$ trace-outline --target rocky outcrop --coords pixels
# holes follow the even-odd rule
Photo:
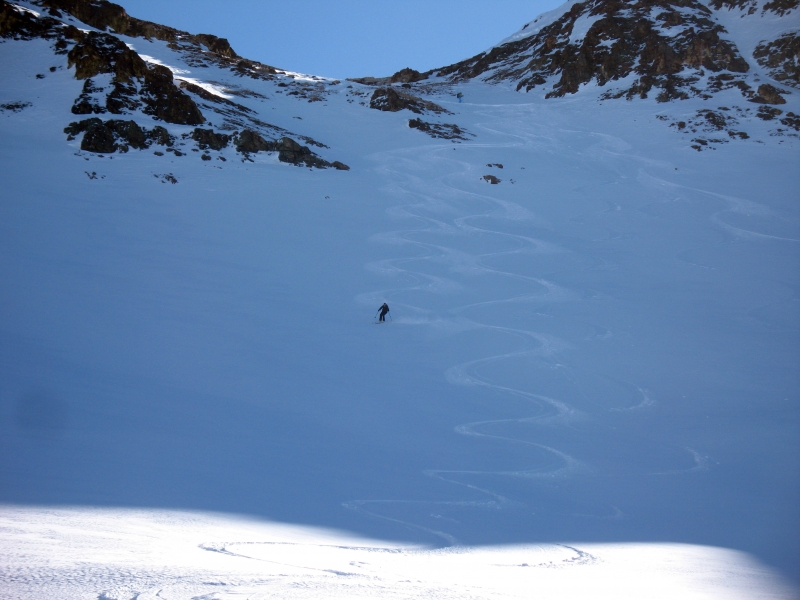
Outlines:
[[[386,86],[397,83],[404,84],[408,84],[428,79],[431,73],[422,73],[410,68],[404,68],[389,77],[371,77],[371,76],[356,78],[349,78],[346,80],[364,85],[375,86]]]
[[[109,34],[93,32],[85,33],[79,31],[78,40],[68,54],[68,67],[75,67],[75,78],[86,79],[83,90],[73,107],[72,112],[76,114],[104,113],[121,114],[143,107],[144,112],[169,123],[192,125],[202,124],[206,120],[192,99],[176,87],[170,69],[160,65],[148,66],[141,57],[115,36]],[[112,74],[112,89],[101,105],[96,94],[104,90],[95,86],[92,78],[102,74]]]
[[[369,106],[371,108],[383,111],[396,112],[402,110],[407,109],[417,114],[423,114],[427,112],[453,114],[442,107],[436,104],[391,87],[376,89],[372,95]]]
[[[219,56],[231,59],[239,58],[227,40],[210,34],[191,35],[176,29],[131,17],[122,6],[103,0],[41,0],[41,4],[57,14],[62,11],[101,31],[110,30],[123,36],[152,38],[173,43],[180,39],[201,44],[210,52]]]
[[[498,184],[502,181],[500,179],[493,175],[483,175],[482,179],[492,184]]]
[[[488,82],[517,81],[517,90],[548,86],[547,97],[557,97],[576,92],[581,85],[594,81],[600,86],[634,75],[633,82],[609,97],[646,97],[654,87],[659,90],[657,98],[663,101],[700,94],[701,90],[691,89],[700,77],[684,71],[691,70],[726,71],[743,74],[750,68],[733,43],[725,39],[725,29],[711,19],[711,10],[696,0],[639,0],[634,3],[617,0],[588,0],[574,4],[559,18],[527,37],[501,45],[467,60],[435,71],[436,75],[458,81],[480,77]]]
[[[237,151],[247,156],[251,154],[263,151],[268,152],[278,152],[279,161],[299,166],[313,167],[322,169],[332,167],[339,170],[349,170],[348,166],[338,161],[329,162],[324,160],[314,153],[307,147],[288,137],[283,137],[276,141],[268,141],[255,131],[246,129],[235,136],[234,141]]]
[[[55,38],[59,36],[58,28],[62,25],[55,19],[47,17],[37,18],[27,11],[13,5],[5,0],[0,0],[0,37],[20,39],[31,39],[36,37]]]
[[[332,167],[338,170],[349,170],[348,166],[338,161],[331,162],[325,161],[311,151],[307,146],[303,146],[288,137],[283,137],[275,143],[275,148],[278,152],[278,157],[280,161],[300,166],[305,166],[319,168],[325,168]]]
[[[192,139],[197,142],[198,147],[202,150],[210,149],[218,151],[228,146],[231,136],[224,134],[215,132],[211,129],[205,129],[195,128],[192,133]]]
[[[757,92],[750,100],[752,102],[764,104],[785,104],[786,100],[780,95],[780,90],[769,84],[763,84],[758,87]]]
[[[191,66],[206,67],[208,62],[215,63],[224,68],[228,68],[240,75],[263,79],[270,79],[279,72],[273,67],[256,62],[240,58],[226,39],[208,34],[192,34],[169,27],[131,17],[121,6],[104,0],[33,0],[48,8],[52,14],[60,16],[63,11],[98,29],[132,37],[141,37],[166,41],[170,48],[183,54],[184,60]]]
[[[275,146],[274,142],[265,140],[259,133],[248,129],[246,129],[234,136],[234,141],[237,151],[243,154],[247,155],[264,151],[268,152],[275,151]]]
[[[800,131],[800,116],[792,112],[788,112],[785,117],[781,119],[781,123],[786,126],[796,131]]]
[[[67,54],[68,68],[74,68],[75,77],[83,82],[82,94],[73,102],[72,113],[80,115],[124,114],[140,111],[156,120],[179,125],[200,125],[207,122],[194,99],[180,88],[213,105],[213,110],[225,118],[222,126],[233,133],[221,133],[209,128],[196,128],[190,133],[182,135],[181,148],[191,139],[202,152],[202,160],[211,160],[210,150],[221,151],[232,143],[245,157],[260,151],[277,152],[280,161],[302,166],[348,170],[348,166],[338,161],[328,162],[294,139],[288,131],[261,121],[254,110],[212,93],[197,85],[185,82],[178,87],[169,68],[156,64],[150,65],[113,33],[164,40],[172,50],[183,54],[189,64],[208,59],[212,54],[217,64],[231,68],[237,75],[264,78],[278,73],[274,68],[238,57],[225,39],[206,34],[192,36],[174,29],[132,18],[118,5],[102,0],[31,0],[47,9],[47,14],[38,14],[4,0],[0,0],[0,36],[19,39],[45,38],[55,40],[54,49],[58,54]],[[154,144],[168,146],[167,150],[177,156],[185,156],[165,127],[157,126],[148,129],[131,120],[92,117],[72,123],[64,130],[71,141],[81,134],[81,149],[88,152],[109,153],[148,148]],[[87,31],[63,22],[65,12],[101,31]],[[328,147],[306,136],[293,136],[309,145]],[[1,110],[17,110],[17,105],[2,105]]]
[[[205,46],[211,52],[220,56],[232,59],[240,58],[231,47],[227,39],[208,34],[197,34],[193,37]]]
[[[144,76],[142,99],[145,105],[144,112],[169,123],[189,125],[196,125],[204,123],[205,119],[197,106],[191,98],[180,90],[174,85],[172,73],[168,68],[161,65],[153,65]]]
[[[796,32],[789,32],[770,42],[761,42],[754,51],[753,56],[760,65],[768,70],[771,77],[783,84],[800,88],[800,35]]]
[[[117,152],[127,152],[131,149],[143,150],[154,145],[168,146],[167,151],[172,152],[178,157],[186,154],[173,147],[177,140],[163,127],[157,126],[149,130],[130,120],[104,120],[94,117],[70,124],[64,131],[68,136],[68,140],[74,140],[78,135],[83,134],[80,147],[83,151],[105,154]],[[330,168],[341,170],[349,170],[348,166],[338,161],[328,162],[318,156],[307,147],[288,137],[283,137],[278,140],[267,140],[257,132],[246,129],[232,135],[216,132],[211,129],[195,128],[191,133],[183,136],[185,140],[190,139],[196,143],[198,149],[206,151],[200,156],[204,160],[211,160],[208,150],[220,151],[229,146],[232,142],[237,152],[241,153],[246,160],[252,154],[260,152],[277,152],[279,161],[296,165],[323,169]]]
[[[466,141],[470,136],[474,137],[474,134],[469,133],[466,129],[462,128],[455,124],[441,123],[434,123],[426,122],[418,118],[409,120],[408,127],[419,130],[434,138]]]
[[[165,41],[173,41],[180,32],[172,28],[130,17],[121,6],[104,0],[41,0],[40,4],[50,9],[51,14],[59,16],[61,11],[68,13],[77,19],[101,31],[109,29],[117,33],[133,37],[140,37],[153,38]]]
[[[71,123],[64,131],[68,136],[68,140],[73,140],[79,133],[84,133],[81,143],[81,149],[89,152],[102,153],[127,152],[129,148],[140,149],[148,148],[154,144],[168,146],[172,146],[175,140],[163,127],[157,126],[151,130],[140,127],[137,123],[131,120],[111,120],[103,121],[97,117]]]
[[[390,83],[411,83],[427,79],[429,75],[423,74],[411,68],[405,68],[393,74],[390,78]]]
[[[147,65],[141,57],[115,36],[96,32],[82,33],[68,55],[68,67],[75,67],[75,78],[80,79],[87,79],[103,73],[110,73],[122,81],[129,81],[133,78],[143,78],[148,69]]]

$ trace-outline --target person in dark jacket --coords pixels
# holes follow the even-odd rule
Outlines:
[[[384,322],[386,314],[388,313],[390,309],[386,303],[385,303],[380,307],[379,312],[380,313],[379,320],[380,322]]]

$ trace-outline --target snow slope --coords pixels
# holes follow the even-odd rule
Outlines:
[[[798,592],[781,578],[800,579],[798,403],[800,221],[797,136],[775,134],[772,122],[748,120],[749,137],[697,153],[689,137],[665,126],[709,105],[699,98],[664,104],[650,100],[597,102],[597,87],[555,100],[476,82],[431,90],[430,99],[456,114],[442,117],[476,135],[464,144],[430,138],[407,126],[412,113],[369,110],[363,85],[327,82],[323,101],[311,102],[281,93],[276,82],[240,78],[217,66],[193,67],[157,39],[126,38],[136,51],[214,89],[258,92],[235,98],[265,121],[329,145],[320,155],[348,163],[350,171],[298,169],[262,152],[245,161],[232,147],[213,153],[213,160],[140,151],[107,155],[84,152],[62,132],[82,85],[44,40],[3,42],[0,103],[31,103],[0,114],[2,179],[0,205],[0,517],[0,595],[7,597],[148,598],[228,597],[242,593],[292,597],[531,597],[585,597],[588,589],[608,597],[789,598]],[[291,551],[290,571],[241,558],[276,561],[270,542],[308,540],[314,551]],[[374,327],[372,317],[383,300],[391,306],[392,322]],[[497,564],[562,565],[521,570],[510,576]],[[353,592],[348,575],[366,570],[368,585]],[[795,93],[782,108],[800,113]]]
[[[144,600],[171,598],[367,598],[559,598],[725,599],[788,598],[791,590],[776,584],[764,568],[741,552],[676,544],[583,544],[580,549],[566,545],[525,545],[494,547],[433,549],[357,538],[342,532],[289,526],[214,514],[135,510],[97,510],[6,508],[0,520],[5,531],[26,531],[13,538],[13,552],[6,555],[3,568],[12,584],[5,589],[17,598],[36,597],[137,598]],[[77,586],[92,592],[78,593]]]

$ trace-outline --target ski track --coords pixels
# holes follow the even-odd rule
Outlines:
[[[527,401],[537,412],[526,417],[480,421],[458,425],[454,431],[460,435],[535,448],[546,453],[558,464],[554,467],[549,461],[514,470],[424,470],[424,474],[484,497],[483,501],[462,499],[423,501],[400,499],[351,500],[342,504],[347,508],[433,536],[448,545],[459,544],[453,534],[388,515],[377,508],[401,505],[468,507],[501,510],[520,505],[487,485],[477,485],[464,480],[479,477],[515,477],[536,480],[550,480],[597,473],[590,466],[558,448],[496,432],[508,424],[526,424],[532,428],[560,426],[591,418],[561,399],[508,386],[479,374],[480,367],[515,358],[524,358],[567,369],[571,368],[554,360],[570,349],[568,342],[540,332],[488,324],[464,315],[473,309],[501,304],[528,303],[536,305],[580,301],[580,293],[541,278],[489,267],[485,261],[502,256],[533,254],[544,258],[569,251],[537,238],[471,224],[478,219],[548,225],[524,207],[489,195],[461,189],[459,183],[478,174],[474,165],[450,156],[451,147],[443,145],[420,154],[420,148],[398,150],[381,155],[385,160],[377,169],[389,180],[385,189],[398,197],[415,199],[386,210],[388,218],[411,220],[419,227],[395,230],[372,235],[371,241],[388,245],[417,248],[416,256],[381,260],[366,265],[373,272],[401,281],[403,285],[357,295],[358,302],[371,305],[385,300],[409,315],[396,320],[399,324],[427,326],[456,333],[472,330],[490,331],[521,344],[513,350],[471,360],[446,369],[445,376],[450,384],[475,387]],[[588,155],[609,167],[620,180],[632,177],[621,172],[620,159],[633,166],[634,178],[644,185],[667,187],[723,201],[727,207],[710,215],[710,222],[736,239],[757,240],[800,241],[736,227],[722,220],[725,213],[768,216],[772,213],[764,206],[745,199],[681,185],[653,176],[645,168],[665,168],[665,162],[627,153],[631,146],[615,136],[576,130],[574,134],[595,135],[600,142],[591,148]],[[451,272],[463,275],[500,277],[530,284],[530,293],[450,307],[446,316],[433,316],[431,310],[402,300],[410,293],[452,294],[463,290],[465,285],[455,279],[428,274],[416,268],[430,263],[449,266]],[[505,143],[472,143],[473,148],[511,148],[547,143],[552,152],[569,151],[568,144],[545,132],[522,131],[506,132],[481,122],[474,127],[477,131],[513,139]],[[474,236],[492,236],[510,246],[499,251],[474,254],[448,246],[446,240]],[[715,463],[710,457],[690,448],[681,448],[693,458],[694,467],[649,472],[649,476],[678,475],[710,470]],[[607,408],[612,413],[636,413],[657,404],[646,389],[630,381],[615,381],[636,390],[641,400],[632,406]],[[442,173],[437,179],[435,192],[423,193],[413,172],[427,162],[436,164]],[[576,322],[594,328],[598,339],[612,337],[612,330],[604,325]],[[696,249],[684,249],[676,253],[679,260],[707,270],[715,268],[693,262],[682,256]],[[486,209],[462,215],[468,205],[479,203]],[[624,210],[620,204],[607,200],[606,212]],[[625,234],[609,229],[609,240],[622,238]],[[441,243],[420,240],[421,236],[440,236]],[[617,507],[607,507],[613,519],[621,514]],[[608,268],[603,259],[588,268]],[[459,215],[449,219],[430,215]]]
[[[527,401],[536,410],[535,414],[520,418],[489,420],[462,424],[455,427],[455,432],[464,436],[535,448],[552,458],[524,469],[506,470],[424,470],[426,476],[457,486],[474,495],[483,496],[483,500],[461,499],[422,501],[403,499],[363,499],[344,502],[343,506],[371,518],[381,519],[430,536],[449,546],[460,543],[453,534],[393,516],[387,508],[401,505],[427,507],[468,507],[487,510],[502,510],[522,505],[487,486],[470,483],[469,478],[514,477],[535,480],[552,480],[594,473],[591,467],[562,450],[543,444],[497,433],[504,425],[563,426],[589,417],[563,400],[497,383],[478,373],[480,366],[522,357],[564,368],[564,364],[552,362],[571,347],[563,340],[540,332],[488,324],[463,315],[474,308],[500,304],[525,303],[540,305],[580,300],[580,294],[545,279],[490,267],[484,263],[489,258],[531,253],[543,257],[568,252],[563,248],[536,238],[471,224],[476,219],[547,224],[519,204],[461,189],[458,184],[476,173],[474,165],[449,156],[450,146],[441,146],[420,154],[419,148],[399,150],[383,154],[384,162],[377,168],[389,181],[387,191],[402,198],[412,197],[416,201],[398,205],[387,210],[388,218],[411,220],[418,224],[417,228],[395,230],[373,235],[370,240],[381,244],[416,248],[416,256],[381,260],[365,265],[374,272],[400,281],[405,285],[360,294],[356,301],[370,305],[385,301],[414,316],[398,318],[396,323],[422,325],[449,330],[453,333],[479,329],[492,332],[522,344],[509,352],[482,357],[446,369],[445,377],[450,384],[477,387]],[[410,293],[422,291],[434,294],[454,293],[464,289],[464,285],[454,279],[424,273],[414,268],[431,263],[447,265],[453,273],[506,278],[528,283],[532,289],[530,293],[451,307],[447,316],[431,317],[431,310],[402,300]],[[474,254],[448,246],[446,240],[481,235],[504,241],[509,247],[499,251]],[[531,132],[505,132],[480,123],[477,128],[483,132],[510,137],[516,141],[503,144],[471,144],[483,147],[523,147],[542,142],[553,144],[556,138]],[[444,174],[435,179],[439,189],[432,193],[423,193],[416,188],[417,179],[411,174],[427,161],[435,164]],[[641,161],[640,157],[619,154],[629,146],[617,138],[599,134],[602,151],[610,155]],[[642,387],[630,382],[620,382],[637,390],[642,400],[633,406],[607,409],[616,412],[642,411],[656,403]],[[688,469],[659,472],[650,475],[682,474],[709,468],[710,460],[689,448],[696,465]],[[459,215],[469,204],[483,204],[487,209],[447,220],[429,215]],[[611,337],[611,329],[601,325],[582,323],[595,329],[597,338]],[[442,237],[442,244],[421,240],[422,235]],[[609,518],[618,518],[621,514],[617,507],[608,507]],[[618,204],[609,203],[607,211],[622,210]]]

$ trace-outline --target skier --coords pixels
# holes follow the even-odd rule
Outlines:
[[[385,317],[388,312],[389,314],[389,309],[388,305],[385,303],[380,307],[378,312],[380,313],[379,322],[385,322]],[[377,312],[376,315],[377,317]]]
[[[464,97],[463,93],[459,92],[458,92],[456,96],[458,98],[458,102],[461,103],[462,103],[463,95]]]

